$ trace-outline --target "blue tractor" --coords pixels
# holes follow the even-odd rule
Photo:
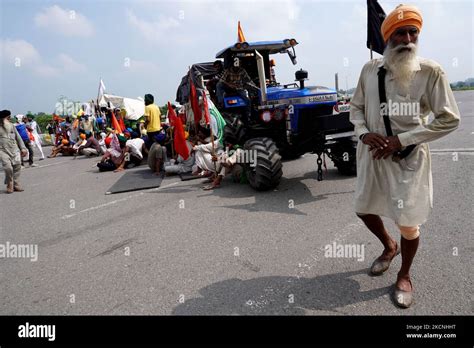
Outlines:
[[[282,159],[294,159],[308,152],[317,154],[318,180],[322,180],[322,157],[325,153],[334,163],[340,173],[344,175],[356,175],[356,150],[357,140],[354,135],[353,126],[349,121],[348,104],[341,105],[338,100],[338,95],[336,90],[320,86],[306,86],[305,82],[308,78],[308,73],[302,69],[295,72],[295,82],[282,85],[275,80],[270,56],[279,53],[287,54],[295,66],[296,62],[295,46],[299,43],[294,39],[288,39],[280,41],[239,42],[218,52],[216,58],[223,59],[224,67],[229,67],[237,61],[245,69],[257,88],[248,88],[250,103],[250,123],[244,114],[249,112],[249,104],[240,95],[224,94],[224,104],[218,107],[226,122],[225,133],[225,141],[230,144],[239,145],[245,150],[256,151],[257,157],[256,165],[246,165],[247,176],[251,186],[258,190],[268,190],[278,186],[282,173]]]

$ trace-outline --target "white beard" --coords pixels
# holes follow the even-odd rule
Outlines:
[[[412,42],[407,45],[402,44],[394,47],[390,41],[384,52],[385,65],[392,74],[395,80],[395,84],[402,94],[407,94],[414,76],[414,72],[417,65],[416,55],[418,46]],[[404,47],[410,48],[410,50],[399,50]]]

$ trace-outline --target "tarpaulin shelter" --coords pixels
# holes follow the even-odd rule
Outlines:
[[[99,106],[101,107],[103,106],[108,107],[110,102],[110,107],[124,109],[126,112],[125,120],[137,120],[144,115],[145,111],[145,106],[143,100],[124,97],[107,94],[103,94],[99,102]]]
[[[205,62],[192,65],[190,70],[192,79],[199,95],[201,95],[201,91],[205,89],[205,87],[203,84],[203,80],[206,80],[214,76],[218,71],[214,67],[212,62]],[[187,103],[189,99],[189,93],[190,89],[189,80],[189,74],[186,74],[183,78],[178,88],[176,97],[176,101],[183,105]]]

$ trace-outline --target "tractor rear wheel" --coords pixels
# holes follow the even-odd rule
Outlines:
[[[282,168],[281,157],[278,149],[274,141],[270,138],[262,137],[264,138],[254,138],[247,141],[244,146],[244,150],[248,151],[250,158],[254,158],[255,163],[246,164],[247,177],[251,187],[259,191],[269,190],[278,186],[282,175]]]

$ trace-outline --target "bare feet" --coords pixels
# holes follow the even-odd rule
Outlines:
[[[115,169],[114,172],[119,172],[124,171],[124,168],[118,167],[120,168]]]

